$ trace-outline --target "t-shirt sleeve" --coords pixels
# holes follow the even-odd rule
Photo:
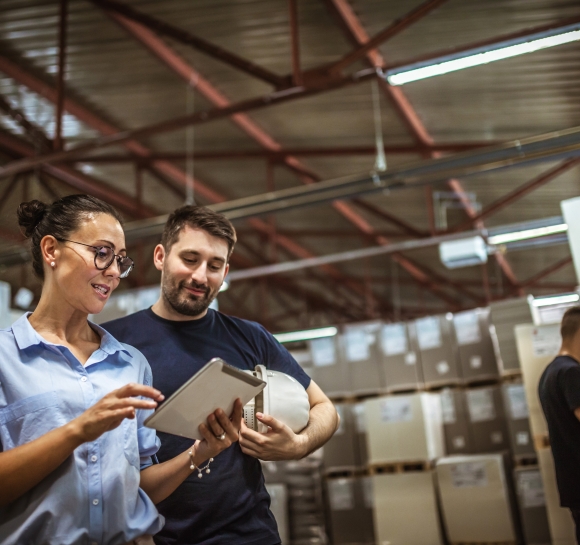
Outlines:
[[[155,410],[137,410],[137,425],[138,443],[140,459],[140,469],[142,470],[153,465],[152,456],[156,454],[159,449],[161,444],[155,430],[144,425],[144,420],[152,414]],[[152,373],[149,365],[144,356],[139,353],[140,357],[144,360],[144,365],[146,365],[143,382],[143,385],[152,386]]]
[[[264,346],[265,360],[263,363],[267,368],[283,372],[293,377],[307,390],[311,382],[311,378],[307,374],[291,355],[288,350],[281,345],[274,337],[273,335],[260,325],[262,341]]]
[[[568,406],[571,411],[574,411],[580,407],[580,366],[576,365],[565,370],[562,376],[561,384],[563,389],[565,399]]]

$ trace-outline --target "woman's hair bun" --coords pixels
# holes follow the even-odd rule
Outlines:
[[[33,200],[21,203],[18,207],[17,211],[18,223],[23,234],[27,238],[31,237],[37,225],[40,223],[44,216],[48,207],[46,204],[38,200]]]

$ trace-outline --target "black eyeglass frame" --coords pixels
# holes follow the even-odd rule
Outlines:
[[[122,260],[129,260],[131,263],[128,269],[120,274],[121,279],[127,278],[130,273],[133,269],[135,264],[132,258],[118,254],[115,254],[110,246],[105,245],[99,246],[90,245],[83,243],[66,239],[56,238],[59,242],[69,242],[85,246],[91,248],[95,250],[94,261],[95,267],[99,270],[106,270],[112,265],[116,257],[118,266],[120,271],[122,270],[121,263]],[[110,249],[112,253],[112,257],[109,263],[104,267],[97,265],[97,259],[98,253],[102,248],[106,248]]]

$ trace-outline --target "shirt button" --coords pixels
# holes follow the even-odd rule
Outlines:
[[[84,382],[86,382],[88,380],[86,376],[82,376],[84,377],[81,377],[81,381]]]
[[[94,499],[92,503],[93,503],[93,505],[97,506],[99,504],[99,500],[98,499]]]
[[[91,460],[92,462],[96,462],[97,461],[97,457],[98,456],[95,455],[91,456]]]

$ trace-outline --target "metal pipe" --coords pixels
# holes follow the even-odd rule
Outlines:
[[[66,49],[68,4],[68,0],[60,0],[59,36],[59,45],[58,68],[56,88],[57,96],[55,117],[56,117],[54,141],[54,149],[59,150],[63,148],[62,139],[62,129],[64,108],[66,57]]]

